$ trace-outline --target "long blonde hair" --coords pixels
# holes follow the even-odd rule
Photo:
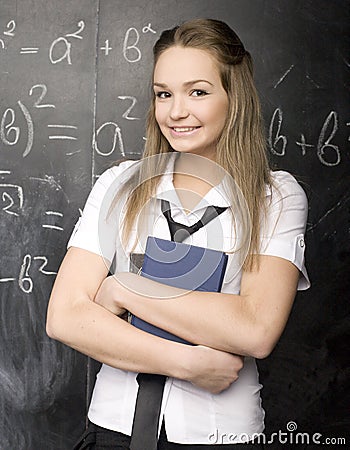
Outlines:
[[[229,174],[242,192],[251,221],[251,231],[247,257],[244,264],[245,268],[252,269],[252,255],[259,250],[259,235],[261,220],[265,210],[265,195],[266,185],[271,185],[270,169],[267,158],[263,123],[260,103],[253,78],[253,66],[251,57],[234,31],[224,22],[211,19],[195,19],[162,33],[153,50],[154,56],[154,68],[162,52],[174,46],[204,50],[214,57],[219,69],[222,85],[228,96],[229,106],[226,122],[216,148],[216,163]],[[174,152],[161,132],[155,117],[155,96],[153,95],[147,118],[146,129],[146,143],[140,167],[122,187],[120,195],[129,193],[123,225],[123,238],[128,237],[140,211],[154,193],[160,180],[160,174],[165,169],[166,158],[157,159],[157,167],[151,162],[158,158],[148,157]]]

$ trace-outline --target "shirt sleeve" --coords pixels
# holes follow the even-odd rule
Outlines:
[[[305,241],[304,237],[306,226],[308,207],[307,198],[304,191],[292,175],[283,171],[273,172],[274,184],[267,194],[267,212],[265,220],[262,227],[261,242],[259,254],[277,256],[289,260],[299,269],[300,273],[298,285],[298,290],[304,290],[310,288],[310,283],[305,264]]]
[[[124,169],[129,166],[132,162],[128,161],[105,171],[96,181],[89,195],[84,207],[82,215],[77,222],[74,228],[67,245],[67,248],[74,246],[90,251],[101,256],[109,263],[111,263],[115,254],[117,233],[119,229],[115,214],[110,214],[110,208],[114,198],[120,185],[120,176]]]

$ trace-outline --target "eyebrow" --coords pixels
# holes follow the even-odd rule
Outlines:
[[[198,80],[193,80],[185,82],[182,84],[186,87],[199,83],[203,82],[211,85],[212,87],[213,85],[213,84],[207,80],[203,79],[196,79]],[[162,83],[154,82],[153,85],[162,88],[167,88],[167,84],[166,83]]]

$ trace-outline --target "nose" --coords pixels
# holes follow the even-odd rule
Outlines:
[[[189,113],[188,108],[187,108],[185,99],[181,96],[177,96],[173,95],[172,102],[170,110],[170,118],[173,120],[179,120],[188,117]]]

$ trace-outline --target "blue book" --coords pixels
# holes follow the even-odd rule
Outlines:
[[[153,280],[167,285],[190,290],[197,290],[209,292],[220,292],[224,278],[228,257],[224,252],[177,242],[171,241],[149,236],[147,240],[143,264],[140,275]],[[133,315],[131,321],[133,325],[145,331],[163,338],[186,344],[190,343],[179,337],[157,327]]]

